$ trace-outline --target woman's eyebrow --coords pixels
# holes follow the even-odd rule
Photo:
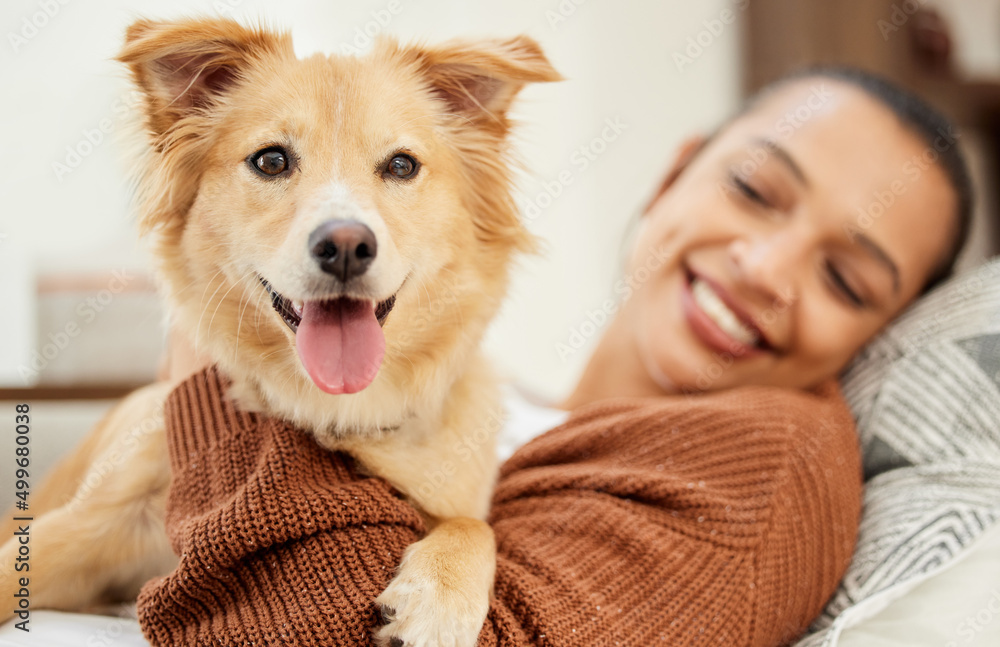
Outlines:
[[[897,265],[883,248],[863,232],[852,232],[851,239],[860,243],[862,248],[867,255],[885,268],[892,277],[894,294],[898,294],[900,287],[900,273]],[[754,144],[765,149],[783,163],[804,186],[809,187],[809,181],[801,167],[791,154],[775,140],[763,137],[752,140]]]
[[[792,173],[804,186],[809,187],[809,182],[802,168],[789,152],[776,141],[769,138],[759,138],[754,140],[754,144],[764,148],[787,166]]]
[[[883,248],[876,243],[872,239],[862,232],[852,232],[851,237],[853,241],[860,243],[864,251],[873,259],[887,269],[892,276],[893,282],[893,294],[898,294],[900,287],[900,273],[896,264]]]

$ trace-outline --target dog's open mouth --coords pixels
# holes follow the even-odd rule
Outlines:
[[[323,391],[333,394],[354,393],[367,387],[376,377],[384,355],[385,341],[382,328],[395,303],[395,295],[377,303],[343,297],[321,300],[294,302],[277,292],[268,281],[260,276],[260,282],[270,297],[275,311],[295,334],[297,351],[302,364],[313,381]]]
[[[258,277],[261,283],[269,295],[274,309],[293,332],[298,332],[298,327],[301,322],[304,304],[290,300],[276,291],[266,279]],[[396,295],[394,294],[387,299],[375,304],[375,316],[380,326],[384,326],[389,314],[395,305]],[[322,303],[334,302],[342,299],[333,299]],[[351,299],[342,298],[346,301],[351,301]]]

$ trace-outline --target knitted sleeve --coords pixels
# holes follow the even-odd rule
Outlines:
[[[494,598],[479,646],[566,645],[778,645],[795,639],[819,612],[850,560],[860,509],[860,465],[851,417],[834,386],[813,394],[793,394],[775,389],[753,388],[691,398],[610,400],[577,410],[567,422],[522,448],[504,465],[490,518],[498,539],[498,565]],[[139,618],[152,645],[368,645],[377,617],[373,601],[388,582],[404,548],[424,532],[419,516],[383,481],[359,476],[348,458],[320,450],[307,435],[284,424],[235,411],[223,400],[221,379],[211,369],[183,383],[168,400],[166,421],[174,475],[168,506],[167,529],[181,560],[176,572],[147,584],[139,599]]]
[[[166,530],[180,563],[171,575],[148,582],[140,593],[136,611],[145,637],[153,646],[272,646],[319,647],[366,645],[379,617],[373,601],[390,580],[406,546],[420,538],[426,529],[418,513],[384,481],[359,475],[349,457],[325,451],[305,433],[279,421],[239,411],[224,396],[228,382],[214,369],[207,369],[180,384],[167,399],[163,412],[173,477],[167,499]]]
[[[627,400],[605,401],[575,412],[568,422],[522,448],[504,466],[491,517],[499,546],[496,598],[479,645],[693,645],[774,646],[794,641],[821,611],[850,562],[860,516],[861,466],[853,422],[835,386],[826,386],[816,395],[756,387],[671,401]]]

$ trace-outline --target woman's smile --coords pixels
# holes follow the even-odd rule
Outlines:
[[[681,288],[680,306],[690,330],[696,338],[710,350],[717,353],[727,353],[737,358],[748,358],[763,355],[771,349],[761,329],[755,324],[752,316],[734,302],[732,297],[715,281],[706,276],[690,271],[685,272]]]

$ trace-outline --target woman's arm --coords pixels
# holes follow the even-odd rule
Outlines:
[[[815,395],[756,388],[661,402],[629,400],[608,401],[577,411],[568,423],[521,449],[506,463],[494,500],[492,521],[499,545],[496,597],[484,644],[634,644],[779,645],[796,639],[821,611],[851,559],[860,513],[861,469],[853,422],[834,387]]]

